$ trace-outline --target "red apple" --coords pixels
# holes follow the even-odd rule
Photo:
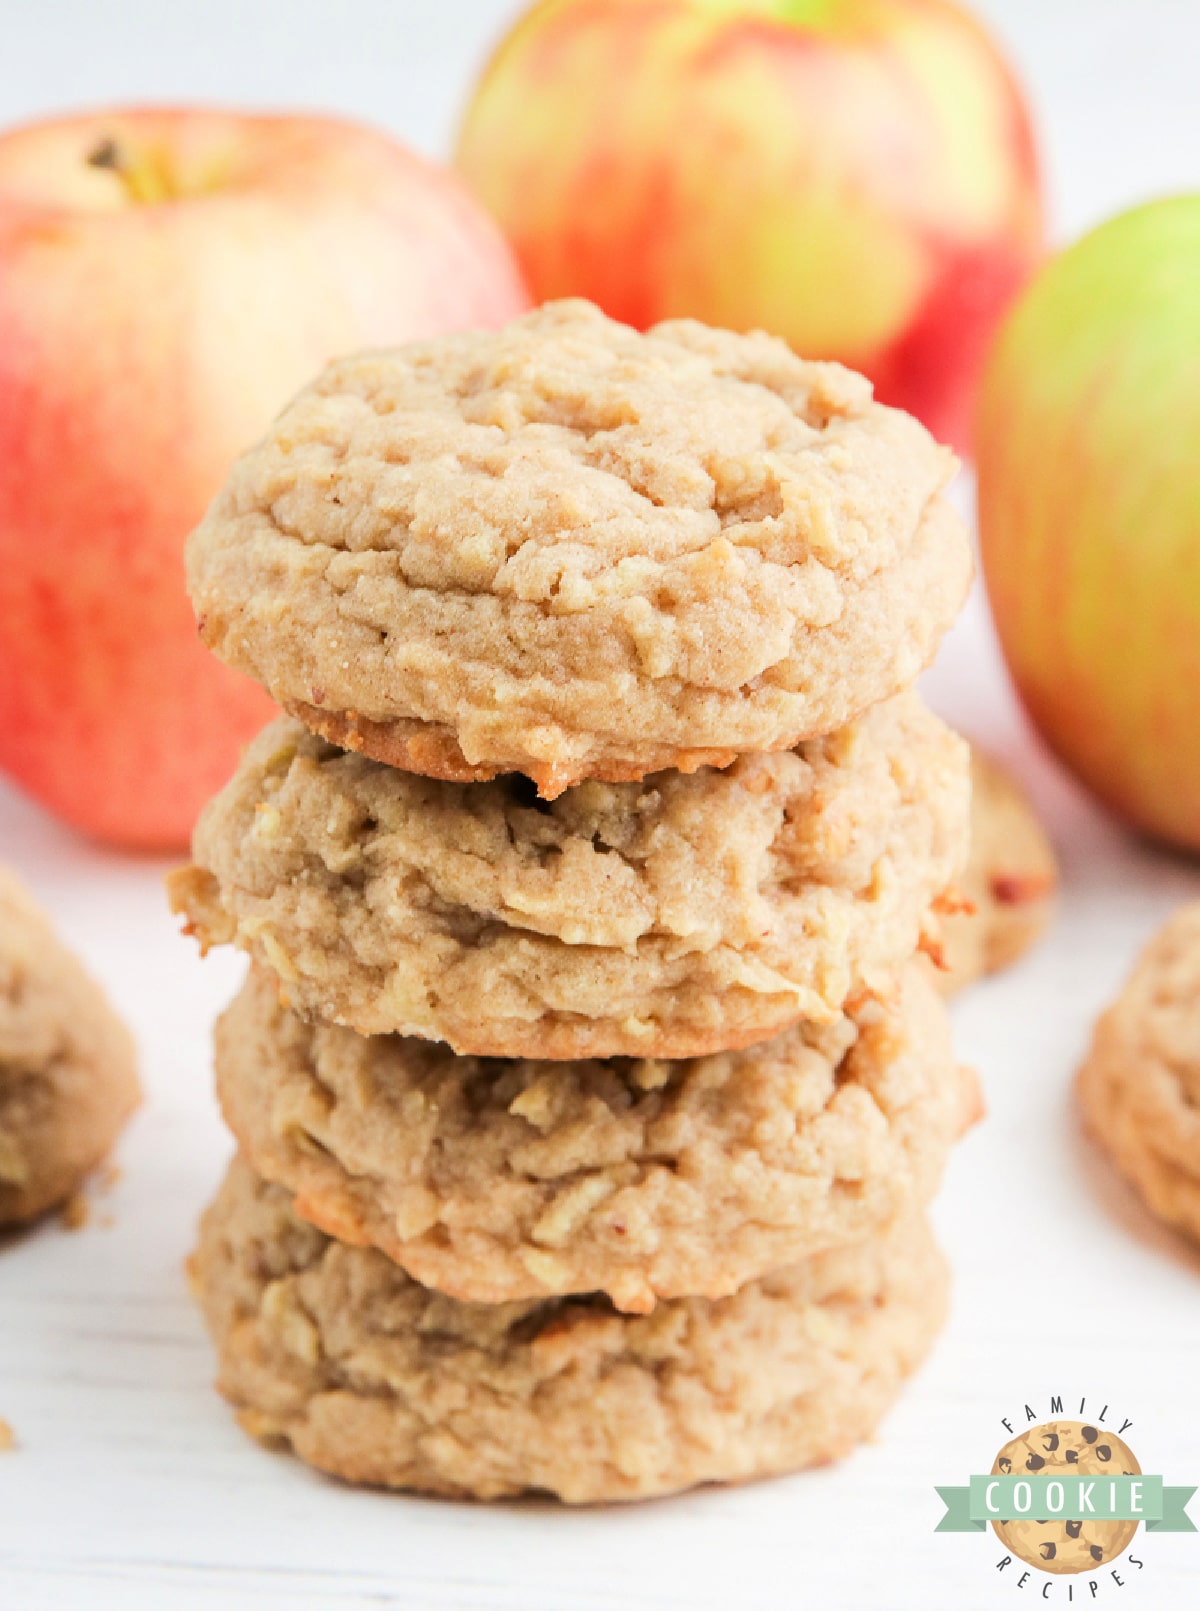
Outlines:
[[[462,126],[457,164],[508,233],[537,298],[582,293],[618,318],[643,327],[666,316],[689,315],[732,328],[766,327],[806,356],[839,359],[871,375],[882,398],[917,413],[938,436],[965,450],[979,367],[998,318],[1041,254],[1040,190],[1029,121],[1021,95],[992,38],[950,0],[542,0],[512,29],[482,77]]]
[[[505,321],[528,305],[510,250],[456,179],[371,129],[320,117],[262,117],[191,110],[139,110],[81,116],[16,129],[0,137],[0,766],[51,810],[99,838],[145,848],[184,844],[200,803],[229,775],[242,744],[272,712],[265,694],[202,651],[184,589],[182,546],[234,458],[324,361],[344,350]]]
[[[998,632],[1019,692],[1045,739],[1081,780],[1130,822],[1166,840],[1200,851],[1200,284],[1200,195],[1152,203],[1102,225],[1047,266],[1012,313],[989,361],[978,426],[979,517],[983,565]]]

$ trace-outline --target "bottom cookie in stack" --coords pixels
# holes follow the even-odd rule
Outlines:
[[[422,1287],[381,1252],[335,1241],[295,1214],[287,1192],[262,1180],[238,1157],[204,1220],[190,1272],[219,1356],[219,1386],[253,1436],[285,1441],[310,1464],[349,1480],[461,1497],[494,1498],[533,1490],[576,1503],[640,1499],[707,1482],[744,1480],[836,1460],[869,1436],[933,1341],[946,1309],[947,1271],[922,1216],[907,1215],[883,1236],[779,1270],[722,1299],[665,1299],[646,1315],[623,1315],[604,1297],[579,1297],[490,1305],[463,1302]]]

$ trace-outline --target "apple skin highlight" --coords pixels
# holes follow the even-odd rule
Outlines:
[[[1043,254],[1041,189],[1031,127],[1022,96],[993,40],[950,0],[541,0],[499,45],[475,92],[460,132],[456,163],[511,239],[536,298],[584,294],[614,316],[643,328],[665,317],[690,316],[733,329],[767,328],[808,358],[837,358],[871,376],[882,399],[915,412],[940,439],[967,450],[977,378],[996,324]]]
[[[456,178],[371,129],[324,117],[267,117],[184,110],[138,110],[87,115],[17,128],[0,137],[0,768],[58,816],[100,840],[148,850],[184,846],[200,804],[228,777],[245,742],[274,712],[266,695],[202,650],[183,584],[183,544],[236,457],[328,359],[348,350],[504,322],[529,304],[508,246]],[[107,142],[120,146],[121,163],[94,159]]]
[[[1149,204],[1102,225],[1050,264],[1018,304],[997,343],[984,383],[977,430],[979,515],[983,568],[1000,640],[1019,693],[1043,737],[1074,774],[1126,821],[1163,840],[1200,851],[1200,399],[1196,355],[1200,348],[1200,195]]]

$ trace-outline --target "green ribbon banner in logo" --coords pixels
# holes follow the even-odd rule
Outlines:
[[[1136,1520],[1144,1523],[1148,1531],[1191,1532],[1198,1531],[1185,1509],[1196,1487],[1166,1487],[1160,1475],[971,1475],[968,1486],[936,1488],[947,1509],[935,1531],[946,1532],[983,1531],[989,1522],[1027,1518],[1077,1520]]]

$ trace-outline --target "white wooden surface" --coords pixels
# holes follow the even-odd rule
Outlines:
[[[209,1091],[208,1028],[241,974],[236,959],[216,955],[202,965],[165,913],[158,864],[106,855],[74,839],[0,784],[0,855],[26,875],[137,1029],[149,1099],[120,1149],[121,1178],[77,1233],[51,1223],[0,1248],[0,1413],[16,1428],[18,1449],[0,1456],[0,1608],[178,1611],[197,1606],[608,1611],[612,1608],[799,1607],[951,1611],[1003,1605],[1042,1590],[997,1578],[991,1537],[935,1537],[935,1483],[962,1482],[1006,1437],[998,1418],[1055,1392],[1111,1402],[1145,1466],[1177,1482],[1200,1479],[1200,1392],[1193,1352],[1200,1323],[1200,1262],[1154,1226],[1079,1140],[1067,1088],[1094,1015],[1119,982],[1137,946],[1178,900],[1200,894],[1200,869],[1131,842],[1087,804],[1034,746],[1014,707],[977,597],[928,682],[935,705],[1009,758],[1035,790],[1062,847],[1067,886],[1055,935],[1025,965],[973,992],[954,1009],[962,1054],[981,1068],[992,1113],[956,1157],[935,1215],[957,1271],[955,1313],[935,1355],[873,1445],[836,1470],[621,1511],[569,1512],[547,1506],[465,1507],[350,1491],[246,1442],[210,1389],[211,1360],[180,1269],[199,1209],[213,1189],[228,1149]],[[387,123],[429,150],[444,149],[460,87],[508,9],[502,0],[219,1],[172,5],[1,2],[0,120],[85,101],[195,97],[346,108]],[[1197,183],[1200,113],[1191,77],[1200,47],[1200,7],[1191,0],[990,0],[992,13],[1040,100],[1059,230],[1067,234],[1137,196]],[[1104,1581],[1103,1602],[1185,1607],[1200,1590],[1200,1541],[1170,1536],[1144,1542],[1145,1569],[1121,1590]]]

